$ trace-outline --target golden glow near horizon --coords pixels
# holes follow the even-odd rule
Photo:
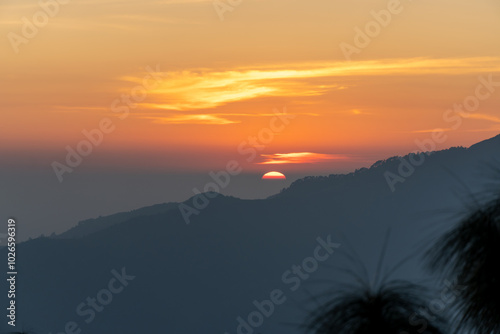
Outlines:
[[[379,159],[418,150],[417,141],[429,138],[437,130],[442,130],[447,138],[435,147],[467,146],[500,133],[500,45],[496,42],[500,26],[500,4],[493,0],[454,0],[401,2],[403,9],[347,61],[340,45],[359,43],[359,33],[376,17],[372,14],[387,9],[389,1],[373,0],[334,1],[310,3],[293,0],[248,0],[221,16],[211,0],[91,0],[59,1],[59,7],[45,7],[31,1],[21,0],[0,5],[0,35],[2,39],[1,88],[4,95],[1,106],[0,155],[17,151],[29,161],[33,154],[40,156],[39,163],[46,165],[64,155],[66,146],[75,147],[84,137],[82,131],[98,128],[102,119],[111,119],[115,128],[93,152],[87,164],[95,166],[134,166],[138,168],[169,170],[204,170],[218,168],[235,156],[241,143],[269,128],[273,131],[272,141],[257,145],[255,158],[244,163],[245,170],[263,172],[263,168],[278,164],[284,171],[347,170],[367,165]],[[273,110],[285,108],[296,118],[280,131],[272,128]]]

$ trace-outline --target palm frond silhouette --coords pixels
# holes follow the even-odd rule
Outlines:
[[[459,296],[457,307],[459,319],[458,323],[459,327],[468,328],[472,333],[487,334],[500,332],[500,271],[499,267],[500,245],[500,194],[476,208],[470,214],[460,221],[456,227],[442,236],[432,248],[426,254],[430,269],[435,271],[439,271],[445,275],[454,275],[465,288]]]
[[[422,287],[405,281],[392,281],[384,284],[375,291],[369,288],[360,289],[344,292],[340,292],[329,302],[322,307],[314,314],[308,325],[308,329],[317,334],[364,334],[373,333],[396,334],[407,333],[412,334],[423,333],[442,334],[445,323],[443,319],[435,316],[431,325],[428,319],[418,315],[419,310],[427,307],[427,301],[422,298]]]
[[[416,284],[401,280],[394,280],[386,282],[388,276],[401,266],[408,258],[399,263],[386,275],[378,282],[388,243],[390,230],[388,230],[374,278],[370,281],[354,275],[358,285],[350,285],[348,289],[335,291],[330,297],[330,301],[324,304],[311,314],[306,325],[308,331],[318,334],[365,334],[372,333],[399,334],[403,333],[408,334],[442,334],[447,322],[440,315],[434,315],[428,319],[419,314],[428,307],[428,301],[425,297],[426,289]]]

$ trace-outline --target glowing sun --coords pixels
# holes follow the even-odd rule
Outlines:
[[[272,180],[281,179],[286,179],[285,175],[279,172],[273,171],[267,173],[262,176],[262,179],[274,179]]]

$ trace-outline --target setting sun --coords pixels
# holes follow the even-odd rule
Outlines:
[[[262,179],[274,179],[272,180],[281,179],[286,179],[286,176],[283,174],[279,172],[273,171],[267,173],[262,176]]]

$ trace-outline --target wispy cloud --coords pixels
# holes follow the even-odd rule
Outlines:
[[[486,114],[474,113],[460,113],[460,115],[464,118],[474,119],[478,120],[482,120],[491,122],[496,123],[500,123],[500,117],[495,116]]]
[[[147,117],[142,118],[153,120],[154,123],[165,124],[200,124],[221,125],[237,123],[241,123],[238,121],[232,120],[222,117],[216,115],[206,114],[197,114],[193,115],[173,115],[169,116]]]
[[[242,118],[267,117],[275,117],[277,114],[269,113],[214,113],[206,114],[208,113],[200,114],[173,114],[149,113],[145,115],[141,112],[136,114],[138,118],[150,120],[154,123],[163,124],[198,124],[217,125],[236,124],[242,122]],[[317,116],[320,114],[310,113],[297,113],[293,115]]]
[[[434,129],[418,130],[412,131],[412,133],[427,133],[442,132],[446,132],[454,130],[450,128],[432,128]]]
[[[307,152],[300,152],[296,153],[286,153],[266,154],[262,154],[261,157],[265,160],[257,164],[296,164],[315,163],[328,160],[345,160],[350,158],[346,155],[334,154],[326,154]]]
[[[497,124],[500,124],[500,117],[495,116],[486,114],[476,113],[467,113],[463,112],[458,114],[463,118],[468,119],[472,119],[485,121]],[[432,128],[434,129],[416,130],[411,133],[424,133],[443,132],[448,132],[454,130],[450,128]],[[498,131],[500,128],[497,126],[493,126],[485,129],[471,129],[465,131],[469,132]]]
[[[356,115],[371,115],[372,113],[364,111],[358,109],[354,109],[350,111],[351,114]]]
[[[204,69],[168,72],[164,74],[168,79],[157,89],[152,92],[157,107],[162,109],[175,110],[191,110],[213,108],[233,102],[258,98],[267,96],[284,97],[316,96],[325,94],[334,90],[346,89],[345,85],[340,84],[342,77],[353,76],[413,75],[430,74],[455,74],[493,72],[500,71],[500,58],[486,57],[476,58],[438,59],[426,59],[422,58],[408,59],[375,60],[371,61],[286,64],[253,68],[242,67],[224,70],[214,70]],[[122,77],[123,80],[140,83],[143,77],[142,73],[140,76],[134,76]],[[318,84],[317,78],[328,78],[331,84]],[[358,110],[358,114],[364,113]]]
[[[147,15],[140,15],[122,14],[120,15],[110,15],[104,18],[114,20],[127,21],[127,24],[134,24],[145,23],[149,24],[154,23],[177,24],[201,24],[194,20],[182,19],[180,18],[166,17]]]

